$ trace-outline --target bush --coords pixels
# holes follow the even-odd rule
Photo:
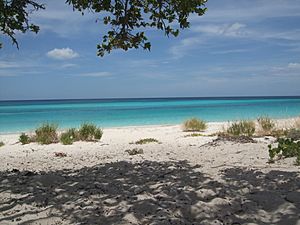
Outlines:
[[[24,133],[22,133],[19,138],[19,141],[23,144],[21,145],[29,144],[31,141],[29,136]]]
[[[287,158],[290,157],[297,157],[296,160],[296,164],[299,165],[300,165],[300,141],[298,141],[298,142],[292,139],[288,138],[280,138],[278,141],[278,146],[274,148],[273,149],[271,145],[268,145],[269,151],[269,158],[270,156],[269,162],[273,163],[276,156],[282,156]]]
[[[4,142],[0,141],[0,147],[4,146],[5,145]]]
[[[45,124],[35,130],[36,135],[35,138],[38,143],[43,144],[47,144],[56,143],[58,142],[57,127],[56,125],[52,124]]]
[[[102,137],[103,133],[102,129],[98,128],[95,130],[94,137],[96,140],[100,140]]]
[[[193,119],[186,120],[183,125],[183,130],[186,131],[204,131],[207,127],[206,123],[203,120],[195,118],[191,118]]]
[[[140,145],[150,143],[158,143],[159,141],[153,138],[144,138],[146,139],[141,139],[135,142],[135,144],[139,144]]]
[[[264,132],[269,134],[274,128],[275,127],[275,123],[268,117],[259,117],[257,120],[258,123],[262,130],[263,132],[264,130]]]
[[[64,145],[69,145],[73,144],[74,141],[78,141],[78,131],[74,128],[72,128],[70,129],[65,132],[61,134],[60,139],[61,143]]]
[[[255,123],[252,121],[248,121],[244,120],[239,122],[235,122],[227,129],[227,133],[230,135],[237,136],[245,136],[252,137],[255,131]]]
[[[83,141],[87,141],[100,140],[103,134],[102,130],[95,125],[93,124],[83,123],[85,124],[82,124],[79,130],[79,139]]]

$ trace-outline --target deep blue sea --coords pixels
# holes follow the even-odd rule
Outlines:
[[[102,127],[113,127],[145,125],[180,124],[186,119],[192,117],[198,117],[208,121],[223,121],[245,119],[253,119],[262,116],[268,116],[274,118],[286,118],[300,115],[300,97],[229,97],[227,98],[166,98],[144,99],[111,99],[89,100],[50,100],[28,101],[0,101],[0,133],[27,131],[33,130],[38,126],[46,122],[58,124],[60,128],[77,127],[84,122],[92,122]]]

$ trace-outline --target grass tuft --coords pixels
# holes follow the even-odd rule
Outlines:
[[[22,145],[29,144],[31,141],[30,137],[26,134],[24,133],[22,133],[19,138],[19,142],[20,141]]]
[[[0,147],[3,147],[5,145],[3,141],[0,141]]]
[[[258,123],[261,130],[263,134],[268,135],[270,134],[275,127],[275,123],[268,117],[264,116],[266,117],[259,117],[257,120]]]
[[[241,120],[243,121],[237,122],[232,123],[230,127],[227,129],[227,133],[230,135],[237,136],[245,136],[252,137],[255,131],[255,123],[253,121]]]
[[[78,140],[78,135],[79,137],[78,131],[74,128],[70,128],[72,129],[69,129],[65,132],[61,134],[60,138],[60,142],[64,145],[71,145],[76,141]]]
[[[36,134],[35,138],[38,143],[42,144],[46,144],[57,143],[58,141],[57,129],[57,125],[53,124],[49,124],[48,123],[44,124],[40,127],[36,129],[35,134]]]
[[[198,131],[204,131],[207,127],[206,122],[202,120],[197,118],[192,118],[187,120],[186,120],[183,125],[183,130],[186,131],[193,131],[191,132]]]
[[[95,125],[93,124],[85,123],[83,124],[82,124],[79,130],[79,139],[83,141],[89,141],[100,140],[103,134],[103,131]]]

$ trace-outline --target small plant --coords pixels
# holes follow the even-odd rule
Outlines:
[[[98,128],[95,130],[94,137],[96,140],[100,140],[102,137],[103,133],[102,129]]]
[[[3,147],[5,145],[3,141],[0,141],[0,147]]]
[[[61,143],[64,145],[71,145],[76,141],[78,140],[78,131],[74,128],[72,128],[70,129],[65,132],[61,134],[60,139]]]
[[[281,138],[279,139],[278,140],[278,146],[274,148],[273,149],[272,145],[268,145],[269,151],[269,162],[272,163],[274,162],[274,158],[277,156],[279,156],[279,158],[284,157],[286,158],[291,157],[297,157],[296,160],[296,164],[299,165],[300,165],[300,141],[296,141],[292,139],[288,138]]]
[[[194,137],[205,136],[203,134],[197,133],[193,133],[185,136],[183,137]],[[209,136],[209,135],[208,134],[208,136]]]
[[[135,149],[129,149],[124,151],[126,152],[130,155],[132,155],[143,154],[143,152],[144,154],[143,149],[133,148]]]
[[[19,138],[19,141],[23,144],[21,145],[29,144],[31,141],[29,136],[24,133],[22,133]]]
[[[93,124],[83,123],[85,124],[82,124],[79,130],[79,136],[80,140],[87,141],[92,141],[94,136],[95,130],[98,128]]]
[[[83,141],[87,141],[100,140],[103,134],[102,130],[95,125],[93,124],[83,123],[80,128],[78,134],[79,132],[79,139]]]
[[[237,136],[245,136],[252,137],[255,131],[255,123],[252,121],[248,121],[244,120],[239,122],[235,122],[227,129],[227,133],[230,135]]]
[[[183,130],[186,131],[204,131],[207,127],[206,123],[203,120],[195,118],[191,118],[191,119],[185,121],[183,125]]]
[[[135,144],[142,145],[142,144],[155,143],[159,143],[159,141],[153,138],[144,138],[146,139],[141,139],[135,142]]]
[[[260,127],[265,134],[270,134],[273,129],[274,129],[275,125],[275,123],[268,117],[259,117],[257,120],[258,123]]]
[[[66,153],[60,152],[56,152],[54,153],[55,157],[65,157],[68,155]]]
[[[47,144],[56,143],[58,142],[57,127],[57,126],[53,124],[48,124],[48,123],[43,125],[37,129],[36,128],[35,134],[36,134],[35,138],[38,143],[43,144]]]

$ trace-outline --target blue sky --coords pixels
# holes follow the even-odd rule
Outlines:
[[[83,16],[79,13],[74,11],[61,0],[45,0],[48,9],[31,15],[31,19],[40,26],[41,30],[39,34],[18,34],[17,38],[20,45],[20,50],[13,46],[9,40],[1,35],[1,39],[5,46],[0,52],[0,100],[17,99],[97,98],[144,97],[228,96],[295,95],[300,95],[300,0],[225,0],[208,0],[207,5],[208,11],[203,17],[191,16],[191,29],[182,31],[178,38],[166,38],[160,31],[148,31],[148,35],[152,43],[152,52],[141,50],[132,50],[125,52],[118,50],[102,58],[96,57],[96,46],[105,30],[104,25],[95,22],[99,15],[90,13]]]

